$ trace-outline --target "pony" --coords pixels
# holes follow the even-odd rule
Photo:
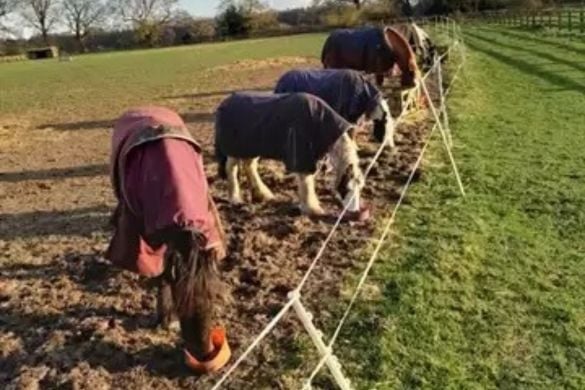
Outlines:
[[[288,171],[296,176],[301,211],[305,214],[316,216],[325,215],[316,193],[314,178],[318,163],[328,152],[334,172],[334,189],[337,199],[347,203],[352,193],[359,190],[363,184],[363,175],[360,168],[356,145],[347,133],[355,126],[336,113],[326,102],[314,95],[303,93],[280,94],[253,92],[239,92],[231,95],[222,102],[216,111],[215,136],[215,151],[219,166],[219,176],[228,179],[230,202],[241,203],[242,199],[238,178],[238,168],[242,166],[251,184],[253,196],[260,200],[269,200],[275,197],[260,177],[257,170],[259,158],[263,158],[282,161]]]
[[[405,38],[395,29],[391,27],[378,28],[373,26],[357,29],[341,29],[333,31],[326,40],[322,49],[321,60],[324,68],[333,68],[340,69],[345,68],[363,71],[369,74],[375,74],[377,84],[382,87],[385,75],[397,64],[401,72],[401,84],[403,88],[413,88],[420,73],[417,64],[415,54]]]
[[[382,143],[382,141],[394,149],[394,122],[388,105],[379,89],[358,71],[346,69],[317,69],[313,70],[292,70],[287,72],[278,80],[274,90],[275,93],[288,93],[303,92],[312,94],[321,98],[332,108],[345,119],[352,123],[356,123],[364,119],[373,122],[373,134],[376,141]]]
[[[426,32],[414,22],[406,23],[391,26],[393,28],[404,36],[417,56],[419,66],[424,70],[429,70],[433,65],[438,55],[437,47]]]
[[[141,107],[127,111],[116,121],[112,138],[110,169],[111,180],[118,203],[111,221],[114,231],[106,256],[114,265],[154,279],[158,286],[157,322],[167,329],[176,315],[179,320],[186,361],[202,362],[214,358],[214,312],[225,288],[218,272],[217,262],[226,256],[224,233],[218,213],[210,194],[204,170],[200,145],[192,138],[183,121],[174,111],[161,107]]]

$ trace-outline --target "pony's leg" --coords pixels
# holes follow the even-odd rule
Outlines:
[[[157,305],[157,310],[158,324],[165,329],[170,329],[173,318],[174,307],[171,286],[169,282],[163,277],[159,278],[158,294]]]
[[[377,86],[380,87],[382,87],[384,82],[384,74],[382,73],[377,73],[375,76]]]
[[[274,199],[274,195],[271,191],[265,184],[260,177],[258,170],[258,164],[259,158],[252,159],[248,159],[244,160],[244,168],[251,186],[254,198],[264,201],[270,200]]]
[[[239,160],[235,158],[229,157],[226,164],[228,180],[229,194],[230,202],[238,204],[243,202],[239,183],[238,178],[238,166]]]
[[[298,191],[301,204],[301,211],[306,214],[315,215],[321,215],[326,214],[320,205],[319,200],[315,191],[315,185],[314,174],[307,175],[305,174],[297,174]]]

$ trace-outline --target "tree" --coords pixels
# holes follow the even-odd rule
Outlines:
[[[151,46],[157,43],[159,39],[165,24],[170,21],[177,10],[178,0],[112,0],[110,3],[114,12],[120,16],[124,22],[131,23],[135,29],[138,40],[144,44]]]
[[[163,24],[170,20],[177,9],[178,0],[113,0],[111,4],[114,10],[117,11],[124,21],[137,25],[148,23],[152,23]]]
[[[8,31],[8,28],[4,25],[3,20],[4,18],[15,10],[16,5],[16,1],[14,0],[0,0],[0,33]]]
[[[232,0],[226,7],[224,11],[218,16],[217,23],[217,31],[223,36],[244,36],[248,34],[248,22],[247,17],[242,8],[235,4]]]
[[[40,33],[43,40],[49,46],[49,33],[58,20],[56,10],[57,0],[22,0],[24,8],[22,11],[22,17],[35,29]]]
[[[313,0],[313,5],[317,7],[334,3],[352,3],[355,7],[355,8],[359,10],[364,2],[364,0]]]
[[[91,29],[100,25],[103,21],[106,15],[107,8],[103,2],[99,0],[63,0],[62,6],[64,18],[70,30],[74,35],[80,51],[84,51],[85,49],[84,41]]]

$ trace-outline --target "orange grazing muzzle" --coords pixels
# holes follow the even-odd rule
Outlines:
[[[187,349],[184,349],[185,363],[192,370],[200,374],[205,374],[218,371],[226,365],[231,356],[231,351],[227,341],[225,330],[219,327],[212,329],[210,337],[214,349],[207,360],[200,361],[190,354]]]

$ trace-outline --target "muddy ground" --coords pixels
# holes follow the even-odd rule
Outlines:
[[[79,122],[46,125],[43,118],[0,123],[3,150],[0,177],[0,387],[12,389],[63,388],[81,389],[210,388],[220,375],[197,378],[183,366],[176,333],[154,328],[155,297],[148,280],[113,268],[102,258],[110,234],[107,224],[114,201],[107,173],[111,120],[78,117]],[[179,108],[196,138],[204,144],[208,176],[229,237],[230,256],[221,264],[222,275],[232,288],[233,302],[223,308],[221,322],[226,326],[234,358],[240,354],[286,301],[287,293],[296,286],[331,227],[331,222],[301,217],[292,202],[296,201],[294,179],[286,175],[278,164],[262,163],[262,176],[278,197],[273,203],[234,206],[226,203],[226,183],[215,180],[215,166],[211,160],[213,109],[228,91],[207,92],[172,97],[161,103]],[[329,329],[334,320],[331,305],[339,297],[343,281],[363,270],[358,253],[370,244],[376,221],[390,210],[420,151],[423,138],[430,128],[430,120],[421,116],[398,128],[397,150],[383,153],[371,176],[363,196],[372,207],[374,218],[365,222],[342,225],[305,287],[303,300],[316,315],[318,325]],[[309,361],[301,359],[303,349],[308,345],[294,316],[289,314],[235,373],[225,388],[241,389],[296,388],[311,370],[315,354],[311,348]],[[245,62],[234,65],[247,76],[234,82],[233,89],[251,88],[268,89],[281,73],[292,66],[310,66],[312,62],[305,59],[290,61]],[[329,191],[329,178],[320,177],[318,188],[324,207],[333,213],[339,210]],[[360,134],[360,154],[365,167],[377,147],[366,134]],[[326,379],[321,381],[323,387],[331,387]]]

